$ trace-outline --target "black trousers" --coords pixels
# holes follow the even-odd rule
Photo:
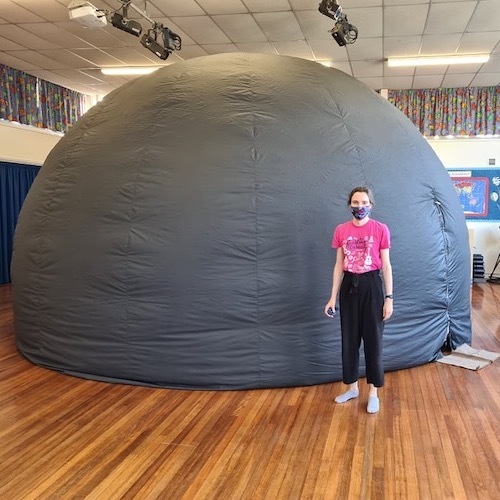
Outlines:
[[[359,376],[359,352],[362,338],[364,345],[367,382],[377,387],[382,387],[384,383],[384,373],[382,361],[382,338],[384,325],[383,318],[383,306],[384,300],[382,284],[379,270],[360,274],[345,272],[340,289],[340,313],[342,340],[343,383],[348,384],[356,382]]]

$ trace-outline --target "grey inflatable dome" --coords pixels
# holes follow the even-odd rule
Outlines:
[[[175,64],[119,88],[90,110],[54,148],[40,171],[24,205],[16,231],[12,269],[17,345],[22,354],[38,365],[91,379],[179,388],[234,389],[316,384],[341,379],[340,321],[327,319],[322,312],[330,293],[334,252],[330,247],[334,226],[350,217],[346,197],[352,187],[365,184],[373,186],[377,202],[373,216],[389,225],[392,233],[392,258],[395,281],[395,314],[385,327],[384,364],[389,371],[434,361],[448,336],[454,346],[470,340],[470,265],[465,219],[447,172],[415,127],[392,105],[349,75],[305,60],[258,54],[226,54],[199,58]]]

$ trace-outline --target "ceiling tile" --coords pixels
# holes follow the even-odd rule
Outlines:
[[[245,5],[247,6],[249,10],[255,13],[261,12],[265,12],[284,11],[290,10],[290,4],[288,0],[275,0],[271,1],[267,0],[244,0]]]
[[[195,0],[154,0],[155,5],[162,11],[164,15],[168,17],[177,16],[192,16],[203,15],[204,12]]]
[[[419,66],[415,67],[415,76],[430,75],[437,75],[439,74],[444,75],[448,69],[448,65],[444,65],[440,66]]]
[[[495,73],[500,71],[500,54],[498,55],[491,55],[489,61],[486,63],[484,63],[480,71],[482,73]]]
[[[384,57],[401,57],[411,55],[417,55],[420,49],[422,38],[419,34],[413,36],[385,37],[384,42]]]
[[[239,51],[247,53],[258,53],[277,54],[276,50],[272,44],[268,42],[257,42],[253,43],[237,43],[236,45]]]
[[[499,32],[476,32],[474,33],[464,33],[460,41],[457,52],[462,53],[490,53],[496,46],[499,40]]]
[[[95,71],[96,77],[91,76],[84,71],[72,70],[54,70],[54,74],[55,73],[65,78],[71,79],[78,78],[81,83],[85,84],[89,84],[96,83],[96,80],[102,80],[102,73]]]
[[[210,15],[229,14],[248,13],[247,9],[240,0],[197,0],[197,2],[206,13]]]
[[[444,78],[442,83],[442,87],[449,88],[465,87],[469,85],[473,78],[474,78],[475,74],[446,74]]]
[[[305,38],[295,16],[292,12],[282,12],[276,13],[259,13],[254,15],[255,19],[267,37],[269,41],[276,41],[297,40]]]
[[[7,39],[0,37],[0,51],[3,50],[21,50],[25,47],[23,47],[17,43]]]
[[[73,53],[95,65],[100,67],[105,66],[115,66],[120,64],[119,60],[113,57],[104,51],[99,49],[72,49]]]
[[[425,24],[429,7],[428,5],[414,5],[387,7],[384,10],[384,32],[385,36],[405,36],[422,34]]]
[[[348,61],[348,55],[346,50],[337,46],[333,39],[327,40],[311,40],[308,42],[314,55],[315,59],[324,60]]]
[[[195,41],[201,44],[218,44],[230,43],[231,41],[211,18],[204,16],[198,16],[194,17],[176,17],[172,20]]]
[[[40,23],[23,24],[19,25],[23,29],[32,33],[62,48],[87,48],[90,46],[87,42],[67,31],[63,29],[60,29],[52,23],[44,22]]]
[[[226,53],[230,53],[239,52],[238,48],[233,44],[206,44],[201,47],[209,54]]]
[[[382,7],[373,7],[375,8],[350,9],[348,19],[349,22],[358,28],[358,36],[363,38],[376,37],[381,37],[383,33],[382,22]]]
[[[312,2],[309,0],[289,0],[291,5],[292,9],[297,10],[311,10],[311,6]],[[318,4],[319,6],[319,0],[318,2],[314,2],[314,4]]]
[[[434,55],[453,54],[455,53],[460,42],[461,34],[457,33],[456,34],[438,35],[424,35],[422,38],[422,42],[420,54],[425,55]]]
[[[101,28],[95,29],[87,29],[75,22],[69,21],[67,22],[59,22],[53,23],[58,27],[78,37],[87,42],[91,47],[101,48],[122,47],[127,45],[115,36],[114,35],[122,31],[115,28],[109,27],[106,29]],[[131,35],[129,37],[134,40],[137,38]]]
[[[29,63],[32,63],[34,67],[38,66],[49,70],[60,69],[64,69],[65,65],[42,54],[35,51],[22,50],[20,51],[15,51],[10,53],[12,56],[17,57]]]
[[[500,72],[493,74],[482,74],[480,73],[475,75],[474,79],[472,80],[471,85],[476,86],[491,86],[500,85]]]
[[[429,14],[425,28],[425,34],[440,34],[444,31],[451,33],[464,31],[476,6],[477,1],[460,1],[462,2],[440,3],[431,3]]]
[[[36,51],[44,56],[64,64],[66,68],[80,69],[91,66],[91,63],[81,58],[77,55],[73,53],[69,50],[63,49],[44,49]]]
[[[14,0],[15,3],[36,15],[43,20],[58,21],[67,21],[69,17],[69,11],[66,5],[63,5],[55,0]],[[25,19],[19,22],[30,22]]]
[[[352,71],[351,66],[348,62],[335,61],[331,63],[331,68],[334,68],[339,70],[349,75],[352,75]]]
[[[475,74],[480,70],[483,65],[482,63],[478,64],[464,64],[450,65],[446,73],[447,75],[452,74]]]
[[[9,24],[7,25],[2,25],[1,32],[1,36],[18,44],[26,48],[32,49],[45,48],[47,49],[52,48],[59,48],[56,44],[51,43],[29,32],[14,24]]]
[[[381,7],[383,4],[383,0],[349,0],[345,2],[337,1],[337,3],[342,5],[344,13],[349,14],[353,8],[364,7]]]
[[[383,81],[383,88],[394,89],[411,89],[412,85],[413,77],[411,76],[384,76]]]
[[[383,88],[383,78],[381,77],[361,77],[363,78],[358,78],[356,79],[364,83],[369,87],[375,90],[382,88]]]
[[[234,15],[212,16],[214,21],[234,43],[258,42],[267,41],[266,37],[254,19],[250,14],[238,14]]]
[[[34,13],[13,2],[9,0],[1,0],[1,17],[10,23],[14,23],[14,24],[26,22],[42,22],[45,20]]]
[[[141,45],[138,45],[137,50],[129,47],[125,48],[117,48],[107,49],[106,53],[110,56],[115,58],[125,65],[132,66],[145,66],[153,64],[160,64],[164,62],[150,51]]]
[[[65,86],[65,87],[69,88],[72,83],[71,79],[66,79],[49,70],[33,70],[31,74],[37,77],[50,82]]]
[[[483,0],[478,2],[478,4],[467,27],[467,32],[484,31],[500,31],[500,1],[496,0]]]
[[[443,79],[443,75],[426,75],[424,76],[415,76],[413,79],[413,84],[412,88],[416,89],[437,88],[441,87],[441,84]]]
[[[198,45],[186,45],[188,46],[183,46],[182,50],[179,52],[179,56],[184,60],[186,60],[197,57],[204,56],[208,55],[206,51],[201,47]]]
[[[383,63],[380,61],[352,61],[351,64],[353,74],[356,78],[361,77],[379,77],[383,76]]]
[[[0,63],[8,66],[15,69],[28,72],[33,69],[41,69],[40,67],[32,63],[25,61],[18,57],[12,54],[18,54],[18,51],[10,53],[4,52],[0,52]]]
[[[285,55],[303,58],[313,60],[314,57],[310,48],[308,44],[303,40],[299,40],[295,41],[272,42],[277,51],[281,55]]]
[[[430,0],[384,0],[384,5],[387,6],[392,6],[396,5],[401,6],[412,4],[428,4]]]
[[[368,38],[366,39],[358,39],[356,43],[351,45],[347,46],[347,50],[349,57],[351,61],[358,60],[366,60],[383,59],[383,53],[382,38]]]
[[[306,39],[311,40],[317,40],[328,39],[335,43],[329,31],[334,27],[334,21],[325,16],[320,15],[317,10],[305,10],[294,12],[303,33]]]

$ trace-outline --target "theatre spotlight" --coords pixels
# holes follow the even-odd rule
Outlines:
[[[161,29],[164,43],[164,47],[168,50],[172,51],[175,50],[181,50],[181,40],[180,36],[173,32],[168,28],[162,26]]]
[[[169,56],[171,52],[158,43],[152,31],[153,30],[148,30],[148,34],[144,34],[141,39],[141,44],[152,52],[158,57],[163,60],[166,60]]]
[[[128,7],[132,8],[145,19],[151,23],[151,27],[140,39],[141,44],[162,60],[166,60],[173,50],[181,50],[181,37],[170,30],[150,17],[147,12],[141,10],[129,0],[120,0],[122,4],[121,13],[115,11],[110,19],[113,26],[136,36],[140,36],[142,32],[142,26],[139,22],[128,19]],[[161,36],[160,40],[157,38]]]
[[[342,11],[342,7],[333,0],[322,0],[318,9],[322,14],[334,20],[336,25],[329,31],[339,46],[344,46],[347,44],[351,44],[355,42],[358,36],[358,31],[357,27],[349,23],[346,15]]]
[[[142,29],[142,25],[138,22],[127,18],[126,7],[123,7],[123,15],[116,12],[112,15],[111,19],[111,23],[113,26],[133,35],[140,36]]]

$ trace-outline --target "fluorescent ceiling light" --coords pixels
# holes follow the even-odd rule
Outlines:
[[[418,66],[441,65],[463,64],[484,63],[488,61],[490,56],[487,54],[476,54],[474,55],[461,55],[439,56],[417,56],[406,58],[389,58],[387,61],[389,67]]]
[[[106,75],[142,75],[151,73],[159,69],[161,66],[149,67],[143,66],[145,67],[113,67],[101,68],[101,72]]]

